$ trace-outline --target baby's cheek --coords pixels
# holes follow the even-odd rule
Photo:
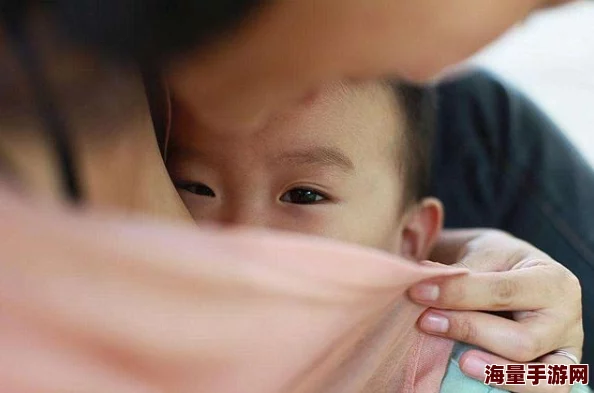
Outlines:
[[[365,246],[383,250],[388,252],[397,254],[400,252],[401,240],[400,221],[397,212],[387,207],[384,212],[370,211],[366,211],[366,213],[357,214],[356,218],[352,218],[350,222],[356,224],[350,226],[350,241]]]
[[[385,236],[391,227],[384,223],[378,224],[374,217],[357,209],[344,208],[333,211],[327,211],[314,217],[309,220],[309,233],[331,238],[337,240],[373,248],[386,249],[390,243],[391,236]]]
[[[317,205],[293,205],[283,208],[281,212],[277,212],[274,222],[275,229],[277,229],[311,235],[342,240],[347,240],[348,230],[340,208],[335,205],[323,204]]]
[[[210,204],[205,201],[208,198],[198,197],[188,192],[183,190],[178,190],[180,196],[184,204],[190,213],[195,222],[199,223],[202,222],[218,222],[219,218],[215,209],[215,207],[211,202]]]
[[[364,212],[346,204],[341,205],[322,204],[318,205],[293,205],[276,214],[272,226],[276,229],[332,239],[345,242],[352,243],[393,252],[397,249],[394,226],[394,220],[390,220],[390,211],[382,217],[375,216],[368,211]]]

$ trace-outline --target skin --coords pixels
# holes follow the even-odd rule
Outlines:
[[[257,132],[231,136],[203,127],[185,110],[174,110],[175,114],[167,164],[170,174],[191,214],[197,222],[212,221],[225,224],[257,226],[321,236],[381,249],[416,260],[426,257],[441,228],[442,208],[438,201],[431,199],[405,204],[407,189],[403,175],[407,165],[402,162],[403,150],[407,148],[403,133],[414,131],[405,129],[404,116],[393,92],[381,83],[374,82],[353,86],[336,84],[326,87],[316,98],[294,110],[272,120],[267,127]]]
[[[51,95],[70,132],[69,140],[76,155],[77,173],[81,182],[85,207],[100,210],[117,211],[121,214],[139,214],[158,217],[164,220],[190,220],[191,218],[170,181],[156,142],[150,114],[142,82],[136,70],[122,68],[86,53],[74,50],[58,38],[54,28],[38,16],[31,33],[31,40],[37,43],[40,58],[44,61],[45,72]],[[14,173],[13,187],[29,200],[42,204],[63,204],[60,173],[53,148],[46,136],[45,124],[39,119],[27,78],[13,52],[5,46],[0,46],[0,79],[7,94],[0,96],[0,128],[2,132],[0,140],[0,151]],[[157,194],[145,190],[160,190]]]
[[[376,18],[369,19],[375,39],[358,43],[340,34],[359,27],[361,2],[329,1],[323,5],[334,18],[315,18],[309,22],[307,8],[299,9],[300,2],[267,10],[244,25],[245,30],[227,42],[187,56],[169,66],[167,76],[177,98],[205,123],[214,124],[226,132],[247,132],[266,123],[270,115],[302,101],[320,86],[344,76],[363,80],[384,72],[421,80],[465,56],[532,10],[550,3],[523,0],[491,2],[465,1],[442,2],[394,1],[390,8],[375,7],[389,2],[372,2]],[[167,266],[172,283],[189,279],[180,262],[189,258],[183,249],[154,254],[150,247],[153,231],[167,237],[167,225],[154,225],[147,234],[141,224],[126,232],[126,222],[113,223],[125,233],[106,242],[99,242],[92,218],[63,209],[50,149],[39,137],[43,130],[27,100],[15,101],[13,94],[9,102],[21,105],[6,117],[7,102],[2,102],[2,151],[9,153],[20,177],[18,196],[14,184],[2,182],[0,192],[3,202],[2,223],[7,235],[2,250],[10,256],[1,265],[12,273],[2,275],[13,299],[21,299],[37,317],[21,319],[18,332],[27,328],[42,332],[48,344],[66,348],[93,364],[102,357],[88,348],[120,347],[116,359],[136,359],[126,347],[134,333],[124,338],[71,312],[69,304],[86,292],[91,300],[98,300],[116,276],[123,282],[139,282],[127,295],[104,300],[99,308],[91,301],[82,309],[97,311],[99,321],[112,321],[112,309],[128,316],[133,309],[118,309],[125,299],[134,298],[150,311],[152,302],[175,290],[175,285],[145,279],[153,269],[147,258],[160,266]],[[449,329],[444,333],[425,327],[426,331],[477,344],[507,356],[500,335],[492,334],[498,327],[531,343],[514,360],[535,359],[554,349],[581,347],[579,283],[567,270],[532,247],[504,234],[493,237],[493,231],[478,231],[464,237],[445,231],[435,249],[449,251],[452,263],[462,261],[466,266],[486,273],[470,274],[466,278],[429,283],[438,287],[437,298],[421,297],[423,286],[411,291],[411,298],[425,305],[447,310],[498,310],[502,292],[509,307],[547,310],[520,324],[510,326],[501,318],[485,321],[482,313],[451,311],[447,314]],[[135,71],[118,69],[114,78],[105,78],[105,64],[90,56],[92,67],[80,67],[81,54],[67,48],[46,65],[74,130],[96,129],[100,133],[77,138],[82,160],[87,160],[84,176],[88,206],[91,210],[116,210],[118,215],[147,214],[166,220],[185,220],[189,216],[165,171],[152,134],[148,112]],[[0,52],[7,92],[28,92],[19,69],[3,40]],[[98,285],[94,292],[86,285],[62,285],[51,296],[62,308],[43,307],[49,294],[44,285],[70,274]],[[89,369],[83,379],[98,391],[111,391],[118,378]],[[68,380],[79,362],[63,363],[54,358],[50,364],[64,367],[65,380],[54,379],[56,392],[73,388]],[[156,335],[149,346],[138,344],[140,350],[150,350],[155,359],[164,359],[154,345],[167,346],[166,335]],[[24,342],[13,342],[15,351],[35,359],[42,349]],[[542,266],[525,266],[525,274],[517,275],[518,251],[522,251],[526,262],[537,257]],[[20,381],[27,384],[40,369],[35,362],[23,362],[32,368],[23,372]],[[421,31],[427,45],[433,40],[444,45],[426,46],[404,43],[411,37],[418,37]],[[404,22],[382,32],[377,16]],[[31,132],[36,142],[18,143],[8,131],[22,135]],[[486,257],[480,248],[467,247],[480,239],[480,246],[503,251]],[[72,341],[72,332],[95,337],[84,345]],[[534,300],[533,288],[549,288],[549,297]],[[62,89],[69,84],[80,86],[88,82],[86,94],[76,95],[77,89]],[[192,303],[186,299],[177,303],[189,307],[183,314],[192,315]],[[435,18],[451,22],[451,36]],[[10,278],[20,276],[28,285],[14,286]],[[30,205],[30,200],[52,205],[49,210]],[[36,288],[36,295],[26,300],[23,289]],[[48,392],[47,383],[26,391]],[[105,138],[107,128],[118,131],[118,137]],[[39,43],[52,35],[38,34],[31,39]],[[82,238],[74,253],[72,239],[74,234]],[[107,97],[108,107],[92,100],[98,97]],[[122,251],[131,266],[106,261],[122,261]],[[480,337],[467,334],[474,331],[490,332]],[[146,383],[159,378],[150,372]],[[460,290],[473,295],[459,299]],[[126,237],[130,248],[117,242]],[[108,265],[110,274],[97,274]],[[8,317],[18,315],[18,309],[13,309]],[[56,231],[56,223],[68,231]],[[114,230],[107,228],[98,232],[107,234]],[[481,23],[468,23],[469,16]],[[394,35],[403,37],[395,45]],[[12,303],[4,296],[3,305]],[[18,226],[20,237],[13,237]],[[180,348],[187,343],[180,337]],[[282,28],[286,20],[294,22]],[[47,54],[58,53],[52,47]],[[499,291],[512,286],[513,291]],[[485,6],[484,13],[475,7]]]
[[[414,130],[407,130],[404,115],[393,91],[382,83],[372,82],[355,85],[333,84],[324,88],[315,98],[295,109],[275,118],[264,129],[237,137],[205,128],[185,110],[174,108],[174,118],[167,166],[185,204],[199,225],[208,222],[225,225],[260,227],[320,236],[380,249],[416,262],[427,257],[441,230],[443,213],[441,203],[432,197],[410,202],[404,175],[406,168],[404,151],[409,148],[403,135]],[[405,391],[406,359],[414,356],[413,347],[423,335],[413,326],[424,309],[402,296],[387,314],[401,323],[397,340],[386,346],[390,374],[380,367],[375,378],[370,378],[357,392]],[[366,369],[365,362],[350,361],[351,373]],[[352,381],[340,380],[338,391],[352,390]]]
[[[566,323],[581,318],[581,313],[565,305],[579,303],[580,288],[575,276],[532,246],[497,231],[452,231],[443,236],[432,253],[432,249],[441,229],[442,208],[438,201],[429,198],[412,205],[402,205],[406,190],[401,169],[407,165],[401,162],[403,119],[391,92],[379,83],[367,83],[349,87],[333,85],[324,89],[315,99],[271,120],[267,127],[257,132],[232,136],[204,127],[183,108],[175,110],[168,168],[182,198],[195,220],[201,223],[212,221],[218,224],[256,226],[318,235],[378,248],[418,261],[428,258],[447,264],[472,268],[480,274],[470,278],[464,276],[425,283],[411,289],[410,296],[421,304],[438,308],[426,310],[418,321],[422,330],[477,345],[518,362],[529,362],[547,351],[542,347],[561,348],[580,356],[584,333],[580,324]],[[470,351],[461,358],[460,366],[469,377],[483,380],[484,365],[511,363],[506,359],[480,351]],[[313,154],[299,160],[270,160],[297,151],[315,151],[315,147],[325,147],[339,153],[351,163],[353,170],[343,169],[343,163]],[[556,306],[549,310],[550,301],[531,289],[545,284],[541,276],[526,274],[528,268],[538,269],[545,275],[557,276],[563,285],[553,290]],[[495,311],[514,311],[514,321],[475,311],[476,300],[487,285],[493,289],[491,309]],[[509,386],[508,390],[518,392],[568,392],[570,388],[545,386]],[[559,329],[554,340],[540,341],[542,324],[552,323]],[[548,355],[539,360],[548,364],[570,364],[563,356]],[[421,313],[405,302],[402,306],[413,320]],[[294,191],[310,189],[313,204],[299,204],[311,200]],[[522,301],[512,305],[511,298],[521,292]],[[495,277],[491,270],[507,271]],[[461,308],[467,311],[451,312],[448,308]],[[557,291],[566,286],[570,291]],[[406,352],[404,344],[400,350]]]
[[[537,0],[512,0],[490,1],[460,0],[447,1],[433,0],[373,0],[362,2],[358,0],[304,0],[300,1],[273,1],[244,23],[239,31],[223,42],[179,58],[168,67],[166,76],[176,95],[189,106],[201,121],[219,130],[236,131],[254,130],[264,125],[275,113],[298,103],[325,83],[347,79],[369,79],[388,76],[419,81],[425,81],[434,78],[446,68],[463,60],[535,10],[562,2]]]
[[[403,287],[394,284],[405,269],[418,278],[460,273],[443,267],[424,270],[400,258],[347,245],[286,235],[232,230],[220,231],[199,230],[193,225],[168,225],[161,222],[77,212],[72,209],[39,208],[0,191],[0,214],[5,225],[0,226],[0,245],[6,258],[0,266],[0,302],[2,309],[0,329],[0,391],[21,393],[82,391],[92,393],[151,393],[164,392],[195,393],[198,387],[210,392],[236,392],[239,386],[248,393],[396,392],[403,379],[393,376],[394,361],[403,361],[411,345],[399,317],[407,310],[397,307],[398,316],[385,310],[396,306],[397,301],[406,301]],[[359,348],[359,337],[375,337],[370,346]],[[409,333],[416,315],[406,319]],[[408,302],[416,314],[421,307]],[[409,366],[407,376],[414,377],[413,368]],[[369,354],[377,361],[370,365]]]
[[[271,117],[305,101],[325,83],[343,79],[363,80],[386,75],[420,81],[432,79],[444,73],[444,69],[461,61],[536,10],[568,2],[528,0],[485,2],[471,0],[439,1],[332,1],[318,2],[311,0],[298,2],[277,2],[245,22],[242,29],[223,44],[185,56],[167,68],[166,78],[177,99],[201,122],[222,133],[238,134],[251,132],[265,126]],[[550,276],[557,276],[556,286],[570,288],[571,300],[565,303],[579,305],[570,312],[578,330],[565,330],[563,345],[579,355],[583,336],[578,332],[581,327],[579,285],[576,279],[561,265],[547,257],[540,261],[548,265],[547,272],[532,270],[529,279],[520,286],[520,277],[505,273],[493,273],[485,275],[488,286],[471,276],[451,282],[432,283],[432,288],[441,296],[437,299],[419,295],[427,288],[421,287],[411,290],[411,298],[419,303],[444,309],[459,310],[462,305],[477,310],[496,310],[499,306],[497,288],[521,288],[510,295],[509,304],[530,298],[528,290],[551,286]],[[496,353],[506,352],[512,360],[535,359],[559,347],[557,342],[548,335],[565,327],[562,317],[535,318],[520,325],[509,325],[503,318],[485,320],[482,313],[453,312],[437,315],[430,311],[419,320],[419,327],[427,332],[463,341],[471,341]],[[465,264],[478,270],[491,268],[501,272],[503,261],[508,270],[514,266],[503,252],[499,261],[487,260],[478,252],[468,252]],[[494,333],[496,327],[510,336],[521,336],[525,342],[538,342],[519,356],[504,350],[500,335]],[[514,249],[515,239],[506,235],[495,242],[500,249]],[[557,299],[549,298],[552,314],[564,315],[564,306]],[[458,296],[461,286],[473,293],[474,297],[463,300]],[[469,340],[468,331],[492,332],[486,335]],[[437,248],[450,244],[450,233],[446,232]],[[455,242],[458,254],[468,251],[464,242]],[[524,392],[531,388],[515,387],[511,391]],[[484,234],[487,244],[493,240],[487,230]],[[538,254],[534,248],[524,245],[531,252]],[[540,328],[544,323],[551,328],[545,330]],[[483,358],[493,355],[482,353]]]
[[[566,305],[573,304],[581,308],[581,288],[578,279],[567,269],[536,248],[505,233],[495,230],[453,230],[445,233],[439,240],[430,258],[454,266],[469,267],[477,273],[469,277],[446,280],[436,280],[414,286],[409,293],[412,299],[423,305],[438,308],[428,310],[419,320],[419,327],[424,331],[478,345],[507,358],[476,350],[469,351],[460,358],[460,367],[465,374],[479,380],[484,380],[484,364],[493,364],[522,363],[531,363],[537,360],[546,364],[573,364],[568,358],[548,353],[555,349],[563,349],[580,359],[584,336],[581,311]],[[521,393],[564,393],[570,391],[570,387],[546,386],[542,384],[535,386],[505,386],[505,390]],[[476,311],[478,303],[484,301],[485,309],[492,311],[513,311],[511,320]],[[475,301],[483,296],[485,286],[489,287],[490,299]],[[558,333],[544,335],[543,328],[546,324]],[[556,277],[556,285],[551,286],[548,277]],[[546,291],[535,291],[534,288],[546,288]],[[465,311],[447,311],[452,309]]]

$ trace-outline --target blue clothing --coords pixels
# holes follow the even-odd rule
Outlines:
[[[446,373],[442,382],[440,393],[494,393],[505,392],[505,391],[486,385],[482,382],[468,377],[461,372],[459,365],[459,360],[463,353],[472,347],[457,342],[453,350]]]

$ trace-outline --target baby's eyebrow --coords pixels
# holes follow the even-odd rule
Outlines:
[[[314,147],[288,152],[284,152],[274,156],[273,163],[278,164],[307,165],[314,165],[335,166],[340,168],[346,172],[350,172],[354,171],[355,167],[351,159],[343,152],[337,148],[329,147]]]

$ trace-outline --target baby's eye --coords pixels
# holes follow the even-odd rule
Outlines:
[[[280,199],[282,202],[286,202],[294,204],[300,204],[305,205],[310,204],[314,204],[328,200],[326,196],[319,192],[311,189],[303,188],[295,188],[282,195]]]
[[[182,189],[189,192],[193,194],[214,198],[216,196],[213,190],[209,187],[202,183],[196,182],[192,183],[189,182],[185,183],[180,183],[176,185],[177,188]]]

